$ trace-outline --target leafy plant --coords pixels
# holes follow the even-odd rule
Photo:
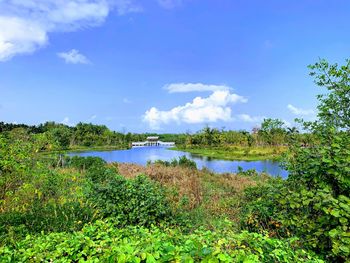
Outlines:
[[[90,200],[94,203],[96,207],[104,217],[113,217],[118,218],[123,225],[132,224],[147,225],[156,224],[171,217],[171,211],[167,203],[164,192],[160,186],[145,176],[138,176],[133,179],[125,179],[124,177],[116,175],[101,183],[94,183],[89,194]]]
[[[271,238],[259,234],[244,232],[237,234],[230,232],[215,232],[199,229],[189,235],[175,229],[169,229],[134,227],[118,228],[118,222],[97,221],[93,224],[85,226],[82,231],[71,233],[55,233],[36,237],[30,236],[15,245],[0,248],[0,262],[60,262],[83,261],[93,262],[97,261],[108,262],[193,262],[324,262],[313,254],[299,248],[297,239],[281,240]]]
[[[157,160],[153,162],[155,164],[159,164],[164,166],[171,167],[169,166],[175,167],[177,166],[190,168],[193,169],[197,169],[197,165],[196,165],[195,161],[191,160],[184,155],[177,159],[175,158],[170,161]],[[149,160],[148,165],[152,164]]]

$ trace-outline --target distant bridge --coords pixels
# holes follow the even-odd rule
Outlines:
[[[147,140],[143,142],[132,142],[132,147],[152,146],[175,146],[175,142],[164,142],[160,141],[158,136],[149,136],[151,137],[147,137]]]

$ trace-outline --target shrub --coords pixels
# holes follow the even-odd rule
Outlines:
[[[245,213],[243,217],[243,227],[248,230],[263,233],[267,232],[270,236],[285,237],[297,236],[301,238],[300,243],[308,249],[311,249],[332,261],[343,262],[349,258],[349,253],[350,241],[348,229],[350,220],[350,200],[348,197],[341,195],[337,198],[334,197],[331,190],[326,188],[310,189],[300,186],[297,190],[293,190],[289,187],[287,182],[277,185],[268,185],[251,188],[246,191],[246,198]]]
[[[21,212],[14,211],[10,212],[0,213],[0,244],[11,242],[24,238],[27,234],[33,234],[43,232],[47,233],[52,232],[67,232],[81,229],[85,223],[92,222],[95,218],[94,210],[90,207],[77,202],[69,202],[62,204],[50,203],[44,204],[40,200],[36,200],[27,211]]]
[[[167,203],[164,192],[160,186],[145,176],[138,176],[133,179],[126,179],[121,176],[115,176],[103,183],[99,183],[93,184],[89,196],[91,200],[104,217],[115,217],[119,219],[123,225],[128,224],[133,224],[148,225],[155,224],[170,218],[171,212]]]
[[[282,181],[278,181],[278,179],[273,179],[271,183],[262,184],[255,186],[246,188],[244,191],[243,204],[244,202],[241,218],[241,224],[243,228],[253,232],[264,233],[268,232],[270,236],[282,236],[286,232],[279,220],[278,211],[279,213],[278,201],[280,197],[281,190],[284,186]]]
[[[187,158],[184,154],[183,156],[179,157],[178,159],[174,158],[170,161],[157,160],[153,162],[153,164],[159,164],[168,167],[177,167],[177,166],[189,168],[193,169],[197,169],[197,165],[196,165],[195,161],[192,160]],[[146,163],[149,165],[151,165],[152,164],[151,160]]]
[[[178,165],[184,167],[192,168],[193,169],[197,169],[197,167],[196,163],[192,160],[189,159],[184,155],[180,157],[178,161]]]
[[[218,233],[199,229],[191,234],[186,234],[174,229],[167,229],[136,227],[119,228],[112,222],[98,221],[93,224],[85,226],[83,230],[72,234],[56,233],[36,237],[30,236],[15,245],[0,248],[0,262],[95,262],[99,261],[106,262],[212,262],[324,262],[314,255],[299,248],[297,239],[281,240],[270,238],[259,234],[245,232],[238,234],[227,232]]]
[[[68,159],[68,166],[71,167],[76,168],[80,170],[87,170],[94,167],[96,168],[105,166],[106,162],[102,159],[98,157],[87,157],[73,156]]]

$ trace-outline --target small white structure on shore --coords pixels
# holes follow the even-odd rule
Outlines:
[[[175,144],[175,142],[164,142],[160,141],[158,136],[149,136],[145,142],[132,142],[132,147],[152,146],[174,146]]]

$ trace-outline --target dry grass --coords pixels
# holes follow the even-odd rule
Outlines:
[[[217,184],[224,186],[231,189],[236,192],[243,192],[244,189],[248,187],[255,186],[258,182],[247,176],[243,176],[236,174],[225,173],[215,177]]]
[[[221,174],[209,173],[207,172],[202,179],[204,192],[204,200],[202,207],[206,217],[211,218],[225,217],[230,219],[232,221],[238,223],[242,207],[244,206],[243,200],[244,190],[248,187],[256,186],[258,184],[266,182],[269,177],[263,174],[255,176],[251,176],[227,173]]]
[[[119,173],[127,178],[132,178],[138,175],[143,174],[158,182],[166,188],[169,201],[176,207],[183,209],[191,210],[195,208],[201,208],[207,216],[226,216],[235,221],[242,207],[242,197],[244,190],[248,187],[254,186],[267,180],[269,178],[263,175],[259,176],[247,176],[236,174],[218,174],[205,170],[197,170],[181,167],[167,167],[160,164],[154,164],[147,166],[143,166],[135,164],[125,163],[114,163],[110,165],[118,168]]]
[[[197,206],[201,203],[203,194],[200,177],[200,171],[182,167],[167,167],[159,164],[155,164],[147,166],[143,166],[135,164],[125,163],[114,163],[110,165],[117,166],[119,173],[127,178],[132,178],[138,175],[143,174],[158,182],[162,185],[166,187],[169,197],[174,204],[178,206],[181,204],[186,208],[191,209]],[[183,200],[187,200],[185,204]]]

